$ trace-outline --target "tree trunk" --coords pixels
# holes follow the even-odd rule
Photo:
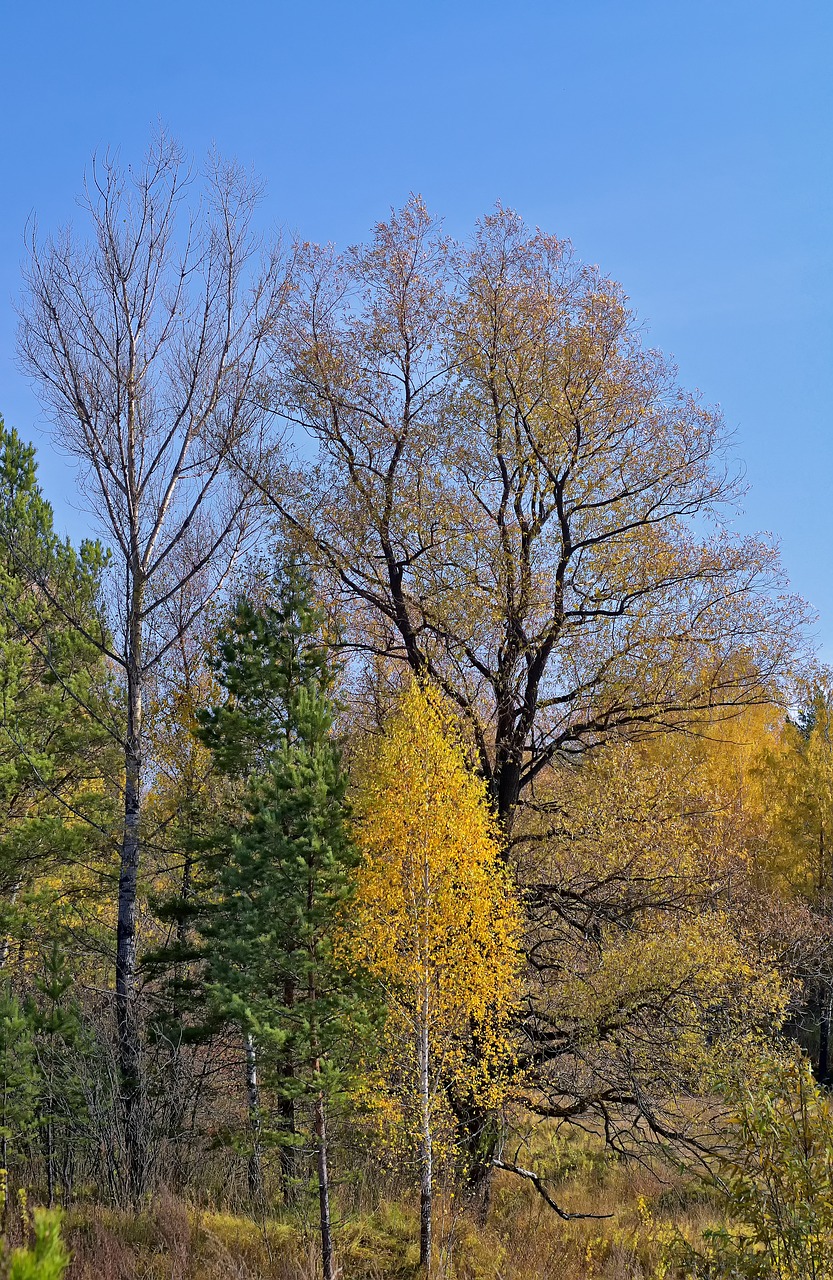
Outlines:
[[[316,1138],[319,1193],[320,1227],[321,1236],[323,1280],[333,1280],[333,1252],[330,1210],[325,1102],[323,1093],[319,1091],[314,1102],[314,1122]],[[316,1062],[315,1071],[319,1073],[320,1065]]]
[[[432,1249],[432,1141],[430,1119],[429,1038],[428,1015],[428,994],[426,986],[423,998],[422,1023],[418,1033],[418,1051],[421,1122],[419,1152],[420,1170],[420,1265],[430,1272]]]
[[[263,1184],[260,1144],[260,1103],[257,1073],[257,1060],[256,1047],[251,1033],[247,1032],[245,1036],[247,1102],[249,1115],[249,1123],[252,1136],[252,1150],[248,1162],[248,1185],[251,1198],[256,1199],[262,1194]]]
[[[72,1134],[64,1145],[61,1178],[63,1192],[62,1199],[64,1209],[68,1208],[73,1200],[75,1163],[74,1156],[74,1148]]]
[[[816,1068],[816,1077],[819,1083],[824,1085],[828,1082],[829,1072],[830,1011],[831,1000],[830,991],[826,983],[821,987],[819,1002],[819,1039],[818,1056]]]
[[[145,1182],[145,1159],[141,1099],[142,1091],[139,1026],[136,1004],[136,927],[138,878],[140,846],[142,700],[141,636],[138,615],[141,602],[134,592],[131,610],[127,671],[127,728],[125,743],[124,825],[118,895],[116,974],[116,1007],[119,1061],[125,1129],[125,1138],[130,1194],[135,1201],[142,1195]]]
[[[50,1209],[54,1207],[55,1201],[55,1167],[53,1122],[50,1116],[46,1126],[45,1142],[46,1148],[47,1180],[47,1204]],[[53,1100],[49,1099],[50,1111]]]
[[[184,995],[186,968],[179,958],[174,966],[171,1008],[173,1027],[169,1053],[170,1093],[170,1105],[168,1113],[168,1135],[173,1154],[168,1180],[173,1189],[181,1191],[186,1181],[186,1159],[185,1120],[188,1103],[183,1046],[183,1033],[185,1004]],[[185,851],[181,881],[180,900],[184,908],[191,898],[192,862],[190,851]],[[188,927],[185,910],[180,909],[176,921],[176,938],[180,958],[184,953],[188,940]],[[189,803],[189,840],[192,831]]]
[[[296,1109],[295,1097],[285,1093],[279,1100],[279,1112],[281,1120],[281,1128],[285,1139],[280,1148],[280,1160],[282,1187],[285,1204],[292,1203],[296,1197],[297,1186]],[[284,1078],[291,1081],[295,1078],[295,1067],[291,1046],[284,1049],[281,1073]],[[295,1005],[295,982],[291,979],[287,979],[284,984],[284,1005],[290,1011]]]
[[[448,1093],[448,1100],[454,1115],[458,1147],[464,1159],[465,1190],[473,1212],[479,1225],[485,1226],[489,1210],[494,1170],[493,1160],[500,1141],[500,1129],[493,1114],[481,1102],[452,1088]]]

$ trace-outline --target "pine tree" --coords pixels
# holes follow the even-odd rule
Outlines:
[[[55,941],[41,959],[41,975],[36,982],[37,995],[28,1008],[34,1032],[34,1044],[39,1080],[37,1111],[44,1152],[48,1206],[52,1208],[55,1202],[59,1165],[63,1171],[63,1196],[65,1204],[70,1197],[78,1125],[88,1119],[83,1087],[79,1074],[79,1055],[83,1055],[86,1048],[82,1026],[81,1007],[73,992],[75,983],[66,955]]]
[[[98,597],[105,554],[97,543],[84,542],[78,551],[54,533],[51,510],[38,485],[34,450],[0,420],[0,897],[0,966],[8,959],[11,942],[33,937],[37,945],[44,943],[44,924],[50,919],[49,894],[42,894],[44,873],[49,872],[66,889],[70,877],[74,877],[72,898],[75,908],[100,889],[95,877],[75,870],[83,864],[90,868],[106,849],[112,809],[112,755],[106,730],[108,688],[104,663],[87,633],[99,628]],[[83,620],[79,626],[68,621],[68,616]],[[36,910],[31,894],[40,897]]]
[[[91,635],[100,630],[99,591],[106,555],[98,543],[84,542],[78,550],[55,533],[51,509],[38,484],[35,451],[0,420],[0,960],[4,993],[0,999],[0,1140],[3,1164],[20,1160],[22,1144],[39,1128],[44,1140],[49,1197],[54,1195],[54,1140],[57,1117],[77,1116],[79,1100],[59,1045],[59,1028],[40,1023],[38,1008],[57,994],[48,960],[39,996],[30,976],[44,956],[56,958],[62,940],[63,994],[81,973],[101,964],[101,898],[107,890],[114,804],[118,775],[106,726],[112,693],[106,666]]]
[[[310,1110],[316,1159],[324,1278],[334,1275],[330,1218],[327,1125],[329,1108],[349,1087],[353,1049],[370,1023],[362,981],[334,958],[333,935],[352,888],[359,856],[349,836],[345,815],[346,776],[334,736],[333,677],[320,639],[321,615],[313,608],[299,568],[292,564],[280,581],[278,605],[259,609],[241,600],[221,643],[217,675],[227,692],[227,701],[204,716],[204,738],[212,745],[218,765],[234,775],[253,767],[242,798],[243,818],[231,835],[226,860],[218,871],[216,900],[205,929],[209,984],[217,1007],[243,1030],[251,1056],[255,1047],[264,1076],[279,1100],[284,1179],[288,1190],[294,1177],[299,1111]]]
[[[34,1058],[33,1020],[14,994],[7,988],[0,992],[0,1169],[5,1193],[10,1154],[15,1146],[19,1146],[34,1130],[36,1123],[36,1105],[38,1093],[38,1073]],[[4,1216],[6,1206],[4,1200],[3,1209]]]

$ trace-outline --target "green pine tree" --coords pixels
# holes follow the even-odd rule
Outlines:
[[[39,1078],[36,1064],[32,1018],[8,987],[0,991],[0,1162],[4,1186],[4,1201],[3,1208],[5,1213],[5,1185],[10,1157],[35,1129],[37,1118],[36,1108],[39,1089]]]
[[[63,1177],[63,1192],[65,1201],[69,1198],[79,1132],[88,1120],[87,1106],[79,1067],[89,1043],[83,1028],[81,1007],[74,994],[75,980],[67,955],[56,940],[41,957],[40,976],[36,981],[36,993],[29,1007],[34,1033],[35,1054],[39,1072],[38,1113],[45,1162],[47,1202],[50,1208],[54,1205],[60,1169]]]
[[[112,749],[106,727],[108,688],[107,669],[89,634],[100,628],[98,605],[101,574],[107,559],[99,544],[85,542],[78,551],[54,533],[51,509],[38,486],[34,450],[0,421],[0,967],[12,955],[11,943],[40,946],[69,897],[54,890],[57,875],[64,889],[76,866],[87,869],[74,883],[73,910],[77,913],[97,885],[90,868],[108,858],[113,797]]]
[[[371,1023],[364,989],[333,957],[332,938],[337,921],[351,893],[358,854],[349,837],[345,816],[346,777],[334,735],[333,677],[320,636],[322,617],[312,605],[298,565],[290,565],[280,584],[278,604],[260,610],[242,600],[221,642],[217,673],[228,694],[226,702],[204,716],[204,733],[214,750],[219,766],[237,775],[253,767],[242,798],[243,819],[232,833],[218,877],[216,901],[206,928],[209,985],[217,1007],[242,1029],[279,1104],[278,1135],[282,1145],[285,1185],[290,1186],[295,1173],[295,1145],[303,1139],[301,1115],[311,1115],[310,1142],[316,1153],[324,1280],[333,1275],[329,1196],[327,1122],[329,1109],[348,1091],[354,1050]]]

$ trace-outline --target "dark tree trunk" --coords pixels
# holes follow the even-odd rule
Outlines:
[[[53,1208],[55,1203],[55,1166],[53,1122],[51,1118],[47,1121],[45,1137],[47,1173],[47,1202],[49,1208]]]
[[[169,1184],[178,1191],[184,1187],[186,1179],[187,1155],[185,1130],[188,1095],[183,1047],[183,1033],[185,1002],[184,996],[186,968],[179,958],[174,966],[171,1008],[173,1029],[170,1044],[169,1073],[170,1079],[170,1104],[168,1112],[168,1135],[173,1153],[172,1165],[168,1177]],[[188,940],[188,926],[186,906],[191,897],[192,887],[193,862],[190,852],[186,851],[183,863],[180,894],[182,908],[177,916],[175,930],[179,955],[183,956]],[[193,832],[189,814],[189,836]]]
[[[449,1102],[454,1115],[458,1144],[463,1160],[466,1195],[480,1225],[485,1225],[490,1203],[494,1169],[493,1160],[499,1143],[500,1133],[493,1113],[475,1100],[452,1091],[449,1096]]]
[[[249,1193],[253,1201],[262,1195],[263,1187],[263,1179],[260,1144],[260,1130],[261,1126],[259,1089],[257,1071],[257,1055],[255,1043],[251,1033],[247,1031],[245,1038],[247,1100],[250,1130],[252,1137],[252,1150],[249,1157],[247,1169]]]
[[[816,1067],[816,1078],[820,1084],[827,1084],[829,1079],[829,1055],[831,998],[829,989],[825,983],[821,988],[819,1000],[819,1038],[818,1055]]]
[[[73,1141],[71,1135],[64,1146],[61,1176],[63,1195],[63,1208],[69,1207],[73,1201],[74,1183],[74,1172],[75,1166]]]
[[[325,1103],[323,1093],[319,1092],[316,1096],[314,1107],[314,1122],[316,1138],[319,1194],[320,1228],[321,1235],[323,1280],[333,1280],[333,1248],[330,1212],[326,1117]]]
[[[116,1007],[119,1063],[124,1119],[129,1191],[136,1201],[144,1191],[146,1174],[143,1123],[141,1103],[142,1095],[140,1037],[136,999],[136,930],[138,879],[140,847],[142,699],[141,639],[138,620],[132,624],[129,640],[127,683],[127,731],[125,741],[124,825],[118,895],[116,974]],[[137,611],[141,604],[134,597],[133,612]]]
[[[296,1102],[290,1091],[280,1097],[279,1108],[282,1133],[285,1139],[280,1148],[280,1160],[282,1187],[285,1204],[295,1201],[297,1191]],[[295,1077],[295,1067],[292,1048],[288,1046],[284,1051],[281,1073],[285,1080],[293,1081]],[[295,982],[291,979],[287,979],[284,984],[284,1005],[290,1011],[295,1006]]]

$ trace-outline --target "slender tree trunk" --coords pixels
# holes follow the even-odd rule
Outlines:
[[[326,1115],[325,1102],[323,1092],[319,1091],[316,1096],[314,1106],[314,1124],[316,1137],[319,1195],[320,1225],[322,1252],[322,1262],[323,1280],[333,1280],[333,1248],[330,1212]],[[316,1062],[315,1069],[317,1075],[320,1070],[320,1063]]]
[[[184,857],[181,882],[180,898],[183,905],[190,901],[192,892],[193,860],[190,851],[186,850]],[[188,926],[184,915],[181,911],[176,922],[176,938],[180,949],[184,949],[188,939]],[[176,995],[179,1000],[182,976],[178,964],[176,978]],[[193,826],[189,814],[189,827],[188,836],[189,842],[193,837]],[[180,1010],[178,1006],[175,1013],[179,1016]],[[192,806],[193,802],[189,800],[189,811]]]
[[[279,1108],[282,1129],[285,1139],[280,1148],[280,1158],[282,1187],[285,1203],[292,1203],[296,1196],[297,1183],[296,1112],[295,1098],[287,1094],[280,1099]],[[295,1066],[291,1047],[287,1047],[283,1055],[282,1074],[285,1079],[292,1081],[295,1076]],[[284,984],[284,1006],[290,1011],[295,1005],[295,982],[291,979],[287,979]]]
[[[65,1142],[61,1174],[63,1194],[63,1205],[66,1209],[72,1203],[74,1186],[74,1152],[72,1135]]]
[[[820,992],[819,1013],[819,1042],[816,1078],[820,1084],[827,1084],[829,1073],[830,1008],[831,1001],[829,988],[825,982]]]
[[[433,1185],[432,1144],[430,1108],[428,990],[426,985],[423,997],[422,1022],[418,1034],[418,1052],[421,1123],[419,1152],[420,1170],[420,1265],[430,1272],[432,1251],[432,1207]]]
[[[127,684],[127,730],[125,740],[124,826],[118,894],[117,949],[116,960],[116,1007],[120,1074],[124,1115],[129,1187],[133,1199],[138,1199],[145,1188],[145,1162],[143,1122],[141,1112],[142,1091],[139,1024],[136,1003],[136,932],[138,877],[140,853],[142,699],[143,672],[141,664],[140,595],[133,591],[128,641]]]
[[[183,1053],[183,1039],[184,1007],[183,992],[186,969],[182,962],[178,961],[174,967],[172,1001],[172,1015],[176,1038],[171,1041],[169,1066],[170,1078],[170,1101],[168,1131],[173,1153],[172,1167],[169,1177],[174,1188],[181,1190],[184,1185],[186,1174],[185,1115],[188,1104]],[[191,898],[192,860],[190,853],[186,851],[183,864],[180,898],[183,905]],[[184,912],[180,911],[176,923],[176,940],[181,956],[188,941],[188,928]],[[189,835],[191,829],[189,812]]]
[[[329,1190],[328,1156],[325,1101],[323,1090],[319,1088],[316,1093],[314,1104],[314,1128],[315,1132],[319,1194],[319,1206],[323,1280],[333,1280],[333,1250]],[[311,942],[309,951],[310,961],[307,991],[310,1013],[311,1048],[314,1076],[320,1085],[321,1057],[316,1014],[317,983],[315,942]],[[315,898],[315,881],[311,870],[307,885],[307,908],[311,917]]]
[[[47,1199],[49,1208],[53,1208],[55,1201],[55,1167],[53,1122],[51,1116],[47,1123],[45,1136],[46,1142],[47,1188]],[[53,1100],[49,1099],[50,1111]]]
[[[261,1125],[259,1087],[258,1083],[256,1046],[251,1033],[247,1032],[245,1036],[246,1071],[246,1083],[250,1130],[252,1135],[252,1149],[248,1163],[248,1180],[249,1192],[252,1199],[258,1198],[262,1194],[263,1184],[260,1144],[260,1129]]]

